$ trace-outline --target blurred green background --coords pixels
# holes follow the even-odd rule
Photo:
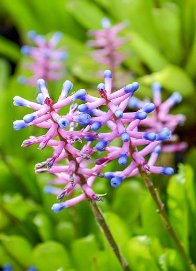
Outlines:
[[[31,100],[36,98],[36,88],[18,84],[17,77],[24,74],[23,64],[24,59],[20,52],[21,45],[29,43],[26,32],[33,30],[48,37],[57,30],[63,33],[61,44],[67,49],[68,57],[65,63],[66,69],[65,77],[57,83],[50,83],[49,87],[54,97],[58,97],[64,80],[69,78],[74,84],[74,89],[84,88],[93,92],[100,80],[96,75],[97,70],[105,70],[90,58],[90,49],[86,45],[88,39],[87,31],[101,28],[101,20],[106,17],[114,24],[124,21],[128,23],[123,33],[127,40],[123,48],[127,56],[122,66],[122,71],[128,72],[130,82],[137,79],[141,85],[139,96],[143,98],[151,96],[151,82],[158,81],[163,85],[163,94],[165,98],[174,91],[179,91],[184,100],[173,112],[186,114],[186,124],[177,131],[181,139],[187,141],[189,145],[186,153],[180,155],[173,154],[161,157],[162,163],[176,167],[178,173],[171,178],[163,177],[153,178],[159,190],[172,223],[176,231],[192,261],[196,263],[196,205],[195,188],[196,152],[195,146],[196,132],[195,104],[196,94],[196,0],[57,0],[42,1],[36,0],[0,0],[0,6],[0,199],[0,268],[6,263],[11,264],[15,271],[24,271],[30,266],[36,266],[39,271],[75,271],[117,271],[121,269],[98,227],[89,208],[85,202],[56,214],[52,213],[51,206],[56,200],[53,196],[42,193],[49,176],[34,174],[34,165],[48,156],[47,151],[39,152],[35,146],[26,149],[20,148],[22,141],[30,136],[39,133],[33,127],[19,132],[12,129],[12,122],[16,119],[21,119],[28,110],[15,108],[11,102],[16,94]],[[95,184],[95,190],[99,193],[107,193],[103,201],[99,204],[114,235],[134,271],[182,271],[186,270],[179,254],[164,228],[142,180],[138,177],[129,180],[116,190],[112,189],[106,181],[101,180]]]

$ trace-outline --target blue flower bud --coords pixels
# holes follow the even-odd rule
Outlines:
[[[46,88],[46,84],[44,80],[45,79],[38,79],[37,81],[37,85],[40,91],[41,91],[42,88]]]
[[[147,117],[147,113],[143,111],[139,111],[135,113],[135,118],[138,119],[142,120],[146,118]]]
[[[155,139],[163,141],[165,140],[168,140],[171,136],[171,132],[168,128],[164,128],[158,135],[157,133],[157,138]]]
[[[38,93],[36,100],[39,104],[43,105],[44,103],[44,97],[42,93]]]
[[[60,211],[65,208],[66,208],[66,206],[65,202],[61,203],[57,203],[53,204],[53,206],[51,208],[52,211],[56,213]]]
[[[109,70],[105,70],[104,73],[104,78],[112,78],[112,72]]]
[[[15,96],[13,99],[13,104],[16,106],[27,106],[27,101],[21,97],[19,96]]]
[[[101,22],[103,28],[110,28],[111,27],[111,23],[109,19],[107,18],[103,18]]]
[[[97,87],[98,91],[105,90],[105,84],[101,83],[100,84],[99,83]]]
[[[60,32],[55,32],[53,36],[52,37],[53,40],[55,40],[55,42],[59,42],[62,38],[62,33]]]
[[[148,113],[152,112],[155,108],[155,105],[153,103],[149,103],[145,105],[144,106],[142,110],[147,113]]]
[[[156,82],[152,84],[152,88],[153,92],[160,92],[161,90],[161,84],[158,82]]]
[[[95,121],[97,122],[95,122],[91,125],[91,129],[94,131],[96,131],[102,126],[101,122]]]
[[[2,271],[13,271],[12,267],[10,266],[12,265],[7,264],[6,263],[3,267]]]
[[[79,113],[80,112],[84,112],[88,111],[88,106],[86,104],[82,104],[78,106]]]
[[[174,169],[170,167],[164,167],[161,172],[162,174],[167,175],[173,175],[174,173]]]
[[[61,60],[65,60],[66,59],[68,54],[65,52],[61,52],[60,56],[59,54],[59,59]]]
[[[152,141],[156,140],[156,134],[151,132],[147,132],[143,134],[143,138],[147,140]]]
[[[58,121],[58,125],[62,128],[66,128],[69,124],[69,122],[66,118],[62,117],[63,118],[59,118]]]
[[[26,270],[29,271],[37,271],[37,268],[33,266],[31,267],[30,267]]]
[[[125,87],[124,89],[125,93],[132,93],[133,94],[139,87],[139,83],[137,82],[133,82],[133,83],[126,86]]]
[[[107,141],[103,140],[99,142],[98,142],[95,147],[98,151],[103,151],[107,145],[109,143]]]
[[[174,105],[181,102],[182,100],[182,95],[181,97],[180,93],[176,92],[174,92],[170,97],[169,99],[173,102],[173,106]]]
[[[88,136],[84,136],[84,140],[89,141],[94,141],[96,139],[94,137]]]
[[[64,97],[62,98],[66,98],[71,90],[73,86],[72,82],[68,80],[66,80],[63,85],[62,93]]]
[[[55,188],[51,186],[45,186],[44,189],[44,193],[49,194],[54,194],[55,190]]]
[[[91,116],[89,114],[85,113],[81,113],[78,117],[78,122],[83,126],[88,126],[86,125],[90,124],[91,120]]]
[[[25,122],[25,123],[29,123],[33,121],[33,120],[37,118],[35,114],[28,114],[24,116],[23,119]]]
[[[128,133],[127,132],[123,132],[120,136],[122,140],[122,141],[127,142],[130,140],[130,137]]]
[[[119,165],[123,166],[127,164],[128,160],[128,158],[126,154],[123,154],[119,157],[118,161]]]
[[[139,106],[140,100],[136,98],[133,96],[132,96],[129,101],[129,104],[128,104],[130,108],[139,108]]]
[[[37,35],[35,31],[29,31],[27,35],[29,36],[27,37],[33,40],[35,39]]]
[[[86,94],[87,94],[85,89],[81,89],[79,90],[75,93],[74,94],[73,96],[74,100],[78,100],[76,99],[81,100],[85,100],[86,98]]]
[[[115,116],[118,118],[122,118],[123,116],[123,112],[120,110],[116,110],[115,112]]]
[[[159,154],[160,154],[161,150],[161,147],[159,146],[157,146],[154,150],[153,152]]]
[[[113,172],[105,172],[104,175],[105,178],[110,180],[115,176]]]
[[[21,53],[24,55],[30,55],[30,54],[32,50],[30,46],[24,45],[26,46],[22,46],[21,49]]]
[[[19,76],[17,80],[20,84],[26,84],[27,82],[27,78],[23,76]]]
[[[28,126],[27,125],[23,120],[17,120],[13,122],[13,127],[15,130],[19,130],[24,128]]]
[[[111,186],[114,188],[116,188],[120,186],[122,182],[123,178],[119,176],[116,176],[112,178],[110,182]]]

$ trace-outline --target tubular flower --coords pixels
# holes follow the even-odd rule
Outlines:
[[[105,66],[112,71],[113,77],[113,88],[115,88],[119,78],[125,77],[123,73],[117,72],[119,69],[122,63],[126,57],[120,50],[121,46],[125,43],[125,38],[120,37],[118,36],[120,31],[121,31],[125,28],[126,24],[124,23],[120,23],[116,25],[112,26],[109,20],[110,19],[104,18],[102,21],[102,29],[94,31],[89,31],[89,36],[93,37],[94,39],[95,40],[90,40],[87,44],[95,50],[91,53],[91,54],[95,61]]]
[[[185,120],[185,115],[181,114],[174,115],[169,113],[170,109],[175,105],[181,102],[182,98],[178,92],[174,92],[166,101],[162,102],[161,91],[161,85],[157,82],[152,85],[153,97],[153,102],[155,106],[155,110],[153,110],[148,119],[144,120],[142,124],[143,128],[145,128],[147,132],[154,132],[158,133],[165,127],[169,128],[172,133],[174,132],[178,125],[182,125]],[[188,145],[184,142],[179,142],[178,136],[176,134],[172,134],[171,137],[161,143],[160,146],[163,152],[172,152],[183,151]],[[135,98],[129,101],[129,107],[136,109],[142,108],[146,106],[146,102]]]
[[[59,200],[63,200],[64,197],[72,195],[71,199],[52,205],[52,211],[57,212],[63,209],[74,205],[84,200],[88,197],[93,200],[99,200],[102,198],[94,192],[92,186],[98,176],[108,179],[112,187],[117,187],[127,178],[143,172],[169,175],[173,174],[173,169],[169,167],[162,167],[154,165],[160,152],[160,147],[161,142],[169,139],[171,135],[170,130],[165,127],[159,132],[144,132],[139,130],[140,125],[146,120],[148,113],[154,110],[155,106],[151,103],[146,105],[135,112],[128,113],[124,112],[128,105],[130,99],[139,87],[138,83],[134,82],[112,93],[112,74],[110,70],[106,70],[104,74],[105,82],[98,85],[99,98],[88,95],[84,89],[81,89],[71,95],[68,95],[72,87],[70,80],[65,82],[58,101],[55,104],[50,97],[43,79],[38,80],[39,93],[42,104],[31,102],[17,96],[14,99],[14,104],[18,106],[26,106],[34,110],[34,112],[25,116],[22,120],[14,121],[14,128],[18,130],[28,126],[37,126],[48,130],[44,135],[36,137],[31,137],[23,142],[22,146],[26,147],[35,144],[39,144],[39,149],[44,149],[47,145],[53,149],[53,155],[45,161],[41,162],[35,166],[35,171],[38,173],[46,172],[56,176],[45,189],[46,193],[56,194]],[[122,170],[114,172],[106,172],[105,168],[107,164],[117,159]],[[59,109],[69,105],[69,112],[65,115],[59,115]],[[74,191],[80,189],[82,193],[74,197]],[[80,105],[75,104],[75,100],[81,100]],[[67,160],[67,165],[61,162]],[[100,158],[94,157],[100,154]]]
[[[14,271],[14,270],[10,264],[4,264],[3,268],[2,266],[2,271]],[[31,267],[30,267],[25,271],[37,271],[37,268],[33,266]]]
[[[64,73],[62,71],[64,68],[64,61],[66,57],[66,51],[62,48],[57,48],[59,42],[62,36],[60,32],[56,32],[48,41],[44,36],[38,35],[33,31],[28,32],[28,37],[34,42],[35,46],[30,46],[26,45],[21,48],[22,54],[29,57],[28,62],[24,64],[25,68],[31,71],[33,75],[28,78],[24,76],[19,77],[19,82],[24,84],[31,85],[36,85],[38,79],[41,78],[48,81],[54,81],[58,80],[63,77]]]

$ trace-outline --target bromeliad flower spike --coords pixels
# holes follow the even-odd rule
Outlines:
[[[26,45],[21,48],[22,54],[29,57],[27,61],[24,65],[26,69],[32,71],[32,75],[28,78],[23,76],[19,77],[19,82],[24,84],[31,85],[36,85],[38,79],[41,78],[48,81],[55,81],[60,79],[65,74],[61,73],[64,68],[64,61],[66,57],[66,52],[64,48],[57,48],[58,44],[62,37],[61,33],[57,32],[48,40],[43,36],[36,34],[33,30],[28,33],[29,38],[34,42],[35,46],[28,46]]]
[[[94,192],[92,186],[98,176],[103,177],[109,180],[112,187],[116,188],[130,176],[134,176],[142,172],[147,174],[154,173],[169,175],[173,174],[173,169],[169,167],[164,167],[156,166],[155,163],[160,151],[159,146],[161,142],[170,138],[171,134],[169,129],[165,127],[158,133],[140,131],[138,127],[147,117],[147,115],[155,109],[155,105],[151,103],[146,104],[136,112],[128,113],[125,112],[130,99],[139,87],[138,83],[134,82],[124,87],[117,91],[112,92],[112,71],[106,70],[104,74],[105,82],[98,84],[99,98],[88,95],[83,88],[68,96],[72,88],[71,81],[65,81],[60,97],[56,103],[50,98],[44,79],[38,79],[38,87],[40,91],[38,100],[40,103],[31,102],[18,96],[14,97],[14,105],[19,106],[25,106],[34,110],[34,112],[24,116],[23,120],[18,120],[14,122],[14,128],[17,130],[30,126],[35,126],[49,130],[44,135],[37,137],[31,137],[23,142],[22,146],[25,147],[35,144],[39,144],[40,151],[47,146],[53,148],[53,155],[45,161],[34,166],[37,173],[47,172],[57,177],[52,181],[53,186],[47,186],[44,191],[57,195],[58,200],[62,200],[69,195],[73,195],[73,197],[67,201],[56,203],[52,206],[52,211],[57,212],[63,209],[74,205],[88,198],[94,201],[98,201],[102,198]],[[104,168],[109,163],[117,159],[122,170],[114,172],[106,172]],[[59,114],[60,109],[69,106],[69,112],[63,116]],[[74,191],[81,188],[81,194],[74,197]],[[105,154],[105,157],[94,158],[95,153],[100,155]],[[83,101],[78,105],[75,101]],[[117,146],[115,143],[117,138],[119,142]],[[104,132],[106,127],[109,132]],[[63,184],[65,187],[61,188]]]

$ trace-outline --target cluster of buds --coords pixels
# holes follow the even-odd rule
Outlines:
[[[186,142],[179,142],[179,139],[177,135],[173,133],[178,125],[182,125],[185,120],[185,116],[182,114],[178,114],[176,115],[169,113],[171,108],[175,105],[181,102],[182,98],[178,92],[174,92],[166,101],[162,102],[161,87],[160,83],[157,82],[152,84],[153,98],[153,102],[155,106],[155,110],[151,114],[151,115],[141,123],[142,127],[141,128],[146,131],[149,132],[153,131],[158,133],[165,127],[169,128],[172,133],[172,135],[168,141],[161,142],[160,148],[161,148],[163,152],[176,152],[185,150],[187,146]],[[143,108],[147,101],[143,101],[133,97],[129,102],[129,107],[134,109],[138,109]]]
[[[13,271],[14,270],[10,264],[6,264],[2,267],[2,271]],[[25,271],[37,271],[37,268],[33,266],[31,267],[30,267]]]
[[[57,48],[57,46],[62,37],[61,33],[57,32],[48,40],[43,36],[38,35],[33,31],[28,32],[28,37],[34,42],[35,46],[30,46],[24,45],[21,49],[22,54],[29,57],[29,61],[26,63],[24,65],[26,69],[31,71],[33,75],[28,78],[23,76],[19,77],[19,82],[24,84],[31,85],[36,85],[38,79],[41,78],[48,81],[54,81],[58,80],[64,76],[62,72],[64,65],[64,61],[66,57],[66,53],[64,48]]]
[[[88,46],[93,47],[91,48],[95,49],[91,54],[95,61],[103,65],[112,71],[113,77],[113,87],[114,89],[116,85],[118,80],[118,77],[124,77],[124,74],[120,73],[119,71],[117,72],[122,63],[125,58],[125,53],[124,55],[121,51],[120,53],[120,48],[125,42],[125,38],[120,37],[118,36],[119,32],[123,30],[126,24],[124,23],[120,23],[116,25],[112,26],[109,20],[110,19],[104,18],[102,21],[102,29],[94,31],[89,31],[89,36],[93,37],[95,39],[88,42]]]
[[[139,87],[138,83],[134,82],[114,92],[112,90],[112,74],[110,70],[106,70],[104,73],[105,82],[98,85],[98,91],[101,97],[95,97],[87,94],[86,90],[81,89],[68,96],[73,86],[70,81],[65,81],[60,97],[56,103],[50,98],[44,79],[38,79],[39,97],[39,103],[31,102],[18,96],[14,97],[14,105],[19,106],[25,106],[34,110],[34,112],[24,116],[23,120],[18,120],[14,122],[14,128],[17,130],[30,126],[36,126],[48,129],[47,133],[41,136],[35,137],[31,137],[23,142],[21,146],[25,147],[35,144],[39,144],[40,151],[47,146],[53,148],[53,156],[35,166],[35,171],[38,173],[46,172],[56,176],[45,189],[46,192],[55,194],[61,202],[53,204],[52,211],[57,212],[63,209],[74,205],[88,198],[96,201],[101,200],[101,196],[96,194],[92,187],[97,177],[102,177],[110,181],[111,186],[116,188],[126,179],[144,172],[148,174],[154,173],[158,174],[171,175],[175,171],[170,167],[166,167],[156,166],[155,164],[160,152],[160,145],[171,138],[171,132],[166,126],[157,132],[152,131],[146,132],[140,131],[140,125],[145,122],[148,114],[155,110],[155,104],[151,103],[145,103],[144,106],[135,112],[126,112],[130,99]],[[108,164],[117,159],[121,170],[114,172],[107,172],[106,168]],[[59,114],[60,110],[69,105],[69,111],[64,115]],[[75,196],[74,192],[80,188],[81,194]],[[69,196],[72,195],[72,198],[62,202],[65,196]]]

